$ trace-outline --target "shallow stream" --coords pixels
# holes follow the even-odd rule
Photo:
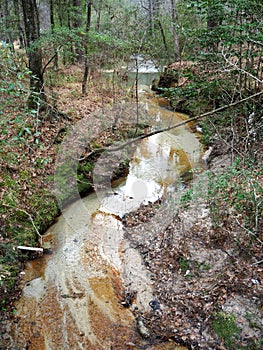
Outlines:
[[[160,343],[151,338],[150,330],[144,328],[143,313],[151,308],[150,303],[154,298],[150,273],[143,264],[139,252],[133,248],[124,233],[121,218],[127,213],[137,209],[140,205],[155,201],[164,195],[175,190],[174,184],[181,175],[192,169],[198,164],[201,154],[201,147],[197,137],[188,127],[184,126],[143,140],[137,145],[130,163],[128,176],[108,195],[99,195],[95,193],[70,205],[57,222],[46,233],[44,237],[45,244],[50,244],[51,253],[28,263],[24,272],[22,296],[17,303],[17,319],[13,327],[13,349],[48,350],[69,350],[87,349],[91,350],[132,349],[182,349],[171,341]],[[188,117],[173,112],[159,105],[164,101],[144,93],[143,98],[155,128],[160,123],[164,125],[172,125]],[[137,291],[137,295],[130,308],[124,308],[121,304],[123,290]],[[132,310],[143,316],[136,319]]]

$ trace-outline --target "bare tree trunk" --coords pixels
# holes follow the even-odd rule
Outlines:
[[[153,15],[156,19],[159,15],[160,9],[160,0],[152,0],[153,8]]]
[[[53,0],[49,0],[50,10],[50,17],[51,29],[52,35],[54,32],[55,23],[54,16],[54,5]],[[57,70],[58,68],[58,55],[57,48],[54,48],[54,52],[55,56],[54,61],[54,67],[53,65],[54,70]]]
[[[82,7],[81,0],[73,0],[74,16],[72,23],[74,29],[78,29],[80,30],[82,23]],[[82,51],[81,47],[77,47],[76,50],[76,58],[79,63],[83,62],[83,49]]]
[[[31,93],[28,102],[30,108],[36,108],[41,100],[45,100],[44,89],[44,84],[42,70],[42,55],[41,48],[37,47],[36,43],[40,36],[39,19],[38,9],[37,7],[36,0],[22,0],[22,4],[24,21],[26,41],[26,48],[29,64],[29,68],[32,73],[30,80],[30,89]]]
[[[82,83],[82,94],[86,94],[86,90],[87,80],[89,71],[89,67],[88,48],[89,34],[91,22],[91,11],[92,1],[88,0],[86,5],[87,9],[86,24],[86,31],[85,35],[84,44],[85,65],[83,78]]]
[[[180,60],[180,55],[179,40],[177,28],[178,24],[178,20],[177,5],[176,7],[177,0],[171,0],[172,12],[172,16],[173,34],[173,44],[174,42],[173,57],[174,61],[177,62]]]
[[[73,22],[71,14],[71,7],[72,5],[71,0],[65,0],[66,5],[65,3],[67,18],[67,26],[70,31],[71,31],[72,27],[72,22]],[[74,63],[74,46],[72,41],[70,41],[71,55],[70,59],[71,63]],[[65,63],[66,63],[66,58],[65,61],[64,59]]]
[[[102,0],[99,0],[99,4],[97,9],[96,10],[97,14],[96,27],[97,32],[100,32],[101,20],[101,16],[102,4]]]
[[[25,47],[25,44],[23,36],[23,31],[21,27],[20,7],[20,2],[16,1],[18,0],[13,0],[14,13],[16,22],[16,39],[19,39],[20,45],[20,47]]]
[[[160,29],[161,34],[164,46],[167,58],[168,61],[169,61],[170,56],[169,53],[169,51],[166,39],[164,29],[163,31],[163,27],[160,20],[158,18],[158,25]],[[170,62],[167,62],[169,63],[170,63]]]
[[[62,8],[63,4],[62,6],[61,0],[58,0],[57,4],[58,8],[58,16],[60,27],[64,26],[63,25],[63,21]]]
[[[10,43],[9,30],[9,9],[8,0],[5,0],[3,5],[3,9],[4,25],[4,40],[8,43]]]
[[[149,26],[150,34],[153,35],[154,31],[154,21],[153,6],[153,0],[149,0],[148,7],[149,5]]]

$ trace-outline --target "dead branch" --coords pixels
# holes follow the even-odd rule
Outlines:
[[[83,157],[77,160],[80,161],[84,161],[90,156],[96,153],[99,153],[105,151],[110,152],[114,152],[122,149],[129,145],[133,144],[141,140],[160,133],[166,132],[184,125],[190,122],[192,122],[223,111],[231,107],[233,107],[245,102],[251,99],[259,96],[263,94],[263,91],[257,93],[237,101],[213,110],[202,114],[198,116],[193,117],[171,126],[161,129],[153,131],[144,135],[139,136],[122,144],[119,146],[112,148],[104,148],[96,149],[90,152],[84,157]]]
[[[233,70],[238,71],[244,74],[249,76],[254,80],[260,83],[261,85],[263,82],[262,80],[261,80],[257,77],[250,73],[244,69],[243,69],[237,65],[240,60],[239,58],[235,63],[233,63],[227,58],[225,53],[224,53],[222,49],[222,55],[226,62],[230,67],[233,67]]]
[[[42,246],[42,236],[36,226],[30,213],[29,213],[23,209],[13,207],[13,206],[6,204],[1,204],[5,207],[13,209],[17,211],[18,211],[22,212],[28,216],[37,234],[40,238],[40,242]]]
[[[43,248],[32,247],[24,246],[17,246],[17,249],[22,250],[33,251],[43,253]]]
[[[255,44],[263,47],[263,43],[262,42],[250,39],[247,41],[254,43]]]

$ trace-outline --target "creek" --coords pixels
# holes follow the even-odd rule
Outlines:
[[[198,138],[187,125],[167,132],[158,134],[143,140],[137,144],[129,165],[129,175],[109,194],[104,196],[94,193],[70,205],[60,218],[45,234],[44,241],[51,245],[52,252],[27,263],[23,278],[23,293],[16,306],[17,312],[16,322],[12,326],[13,349],[48,350],[72,350],[151,349],[184,349],[171,341],[161,343],[154,340],[143,322],[143,313],[149,310],[154,297],[150,272],[146,268],[139,253],[131,244],[125,233],[121,219],[127,213],[137,209],[140,205],[155,201],[167,193],[175,191],[174,184],[180,176],[198,165],[202,151]],[[154,126],[161,125],[175,124],[188,116],[170,111],[162,106],[163,100],[145,92],[146,87],[140,86],[144,93],[140,95],[146,105]],[[121,302],[123,290],[131,290],[137,293],[130,308],[123,307]],[[141,316],[136,318],[136,313]]]

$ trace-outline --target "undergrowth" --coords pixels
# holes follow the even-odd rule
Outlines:
[[[251,239],[257,235],[261,229],[262,225],[263,207],[263,192],[262,183],[263,171],[262,167],[258,167],[248,162],[245,164],[242,163],[240,158],[237,158],[232,165],[221,174],[215,176],[211,173],[209,174],[208,193],[208,201],[213,222],[215,226],[219,226],[223,224],[222,218],[224,218],[235,221],[239,226],[247,231],[251,235]]]
[[[0,49],[0,89],[1,93],[0,104],[0,125],[1,129],[0,144],[1,167],[0,182],[0,195],[1,199],[0,212],[0,282],[1,300],[5,300],[6,295],[14,289],[22,261],[27,257],[16,249],[16,245],[38,246],[37,239],[52,223],[58,213],[58,209],[55,198],[51,193],[51,188],[49,178],[52,172],[52,165],[54,154],[44,137],[52,135],[51,126],[46,114],[41,114],[40,110],[32,110],[27,107],[28,89],[31,72],[27,69],[23,52],[13,52],[8,45],[2,45]]]

